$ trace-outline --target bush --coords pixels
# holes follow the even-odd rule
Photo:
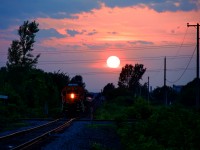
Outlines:
[[[134,102],[134,106],[136,114],[136,119],[147,119],[151,116],[152,112],[152,106],[150,105],[149,104],[147,101],[141,98],[139,98]]]
[[[125,128],[119,129],[119,132],[122,138],[123,143],[126,145],[127,149],[198,149],[200,145],[198,140],[196,140],[200,138],[200,121],[199,114],[190,110],[183,108],[174,106],[170,107],[160,107],[153,109],[152,114],[149,118],[145,120],[141,120],[134,123]],[[125,133],[121,132],[124,131]]]
[[[128,97],[119,97],[112,101],[106,102],[102,108],[97,111],[97,118],[106,119],[111,119],[111,118],[115,120],[118,128],[118,134],[120,135],[122,143],[124,144],[124,149],[135,149],[133,150],[142,149],[162,149],[160,150],[169,149],[189,149],[198,150],[200,146],[200,141],[199,143],[200,135],[200,116],[199,112],[184,107],[179,105],[163,106],[154,106],[150,105],[147,101],[141,98],[137,98],[136,100],[133,100],[133,103],[129,105],[124,105],[124,101]],[[124,123],[128,119],[136,119],[136,121]],[[113,102],[116,101],[116,103]]]
[[[105,103],[103,108],[99,109],[95,112],[95,117],[98,119],[116,120],[116,121],[118,120],[122,120],[127,119],[126,115],[125,111],[126,113],[126,107],[118,106],[120,105],[115,104]]]

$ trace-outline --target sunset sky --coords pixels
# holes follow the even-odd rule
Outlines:
[[[150,85],[154,88],[163,86],[164,70],[164,58],[166,55],[167,63],[167,86],[178,85],[184,85],[193,80],[196,76],[196,27],[187,27],[187,23],[194,24],[200,23],[200,1],[198,0],[99,0],[36,0],[32,1],[22,0],[1,0],[0,11],[0,67],[6,66],[7,56],[8,49],[13,40],[20,39],[16,32],[21,24],[27,20],[31,21],[35,20],[39,25],[40,30],[36,35],[33,54],[41,54],[37,67],[47,72],[55,72],[59,71],[67,74],[71,77],[78,75],[82,76],[88,90],[92,92],[99,92],[108,83],[113,83],[116,87],[121,69],[126,64],[131,64],[134,66],[136,63],[143,64],[147,69],[140,83],[146,83],[149,75],[150,81]],[[121,63],[118,68],[111,68],[107,67],[106,62],[107,58],[112,55],[119,57]]]

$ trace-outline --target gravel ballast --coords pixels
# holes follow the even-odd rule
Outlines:
[[[112,123],[96,121],[74,121],[73,124],[62,133],[54,135],[54,139],[52,140],[41,148],[43,150],[58,150],[56,149],[63,150],[82,150],[99,149],[120,150],[121,148],[120,140],[116,133],[116,132],[112,124],[114,123]]]

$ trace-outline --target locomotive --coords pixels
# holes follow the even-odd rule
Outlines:
[[[86,106],[86,93],[84,87],[77,84],[69,84],[63,88],[61,93],[62,101],[62,111],[63,113],[67,113],[70,114],[79,112],[81,113],[85,112]]]

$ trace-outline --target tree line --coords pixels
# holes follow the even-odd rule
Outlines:
[[[44,108],[49,108],[49,112],[45,111],[46,113],[55,114],[54,112],[58,112],[61,107],[61,103],[60,92],[65,85],[69,83],[76,83],[80,84],[85,87],[85,84],[81,75],[78,75],[72,78],[70,78],[68,74],[59,71],[51,73],[44,72],[44,71],[36,68],[40,54],[37,54],[35,57],[32,53],[34,49],[35,38],[37,33],[39,30],[39,24],[34,21],[32,22],[26,21],[19,27],[18,31],[19,39],[13,41],[8,49],[8,53],[6,66],[0,68],[0,95],[8,95],[9,97],[7,102],[9,106],[7,110],[9,112],[18,112],[19,115],[28,115],[32,116],[40,114],[44,114]],[[140,81],[146,70],[143,64],[135,64],[135,67],[131,64],[126,64],[122,69],[119,75],[118,87],[116,88],[113,83],[108,83],[103,89],[103,95],[108,99],[112,99],[118,96],[125,96],[130,95],[134,97],[142,97],[147,98],[148,94],[148,83],[141,84]],[[186,105],[193,105],[194,101],[195,101],[194,94],[190,95],[191,92],[194,87],[193,85],[195,80],[184,87],[182,91],[179,95],[179,99]],[[161,104],[163,101],[163,94],[164,88],[162,87],[160,88],[156,88],[151,94],[150,100],[155,103]],[[168,97],[173,103],[177,98],[177,93],[173,91],[172,87],[167,87]],[[189,98],[190,100],[186,99]]]
[[[161,105],[170,105],[173,103],[178,103],[188,107],[196,107],[196,86],[197,80],[196,78],[189,82],[185,85],[180,86],[180,90],[178,91],[173,88],[174,87],[168,86],[156,87],[154,90],[150,91],[149,86],[147,81],[143,84],[140,83],[144,74],[146,70],[146,69],[143,64],[135,64],[135,67],[131,64],[126,64],[122,69],[120,74],[119,77],[118,83],[118,87],[117,87],[112,83],[108,83],[103,89],[103,95],[104,95],[106,99],[110,100],[114,99],[119,96],[131,96],[135,98],[141,97],[154,104]],[[166,100],[166,96],[167,98],[167,103]]]
[[[8,50],[6,66],[0,68],[0,95],[7,95],[8,99],[4,101],[0,101],[0,117],[2,121],[10,118],[10,120],[15,119],[22,117],[43,117],[54,116],[58,114],[61,110],[61,89],[69,83],[77,83],[85,88],[85,84],[81,75],[77,75],[71,78],[70,78],[68,74],[63,72],[58,71],[53,73],[49,72],[49,73],[37,68],[38,59],[40,58],[40,53],[35,56],[32,53],[34,49],[34,45],[35,41],[36,33],[39,32],[39,24],[34,21],[32,22],[26,21],[18,28],[18,33],[19,39],[13,40]]]

